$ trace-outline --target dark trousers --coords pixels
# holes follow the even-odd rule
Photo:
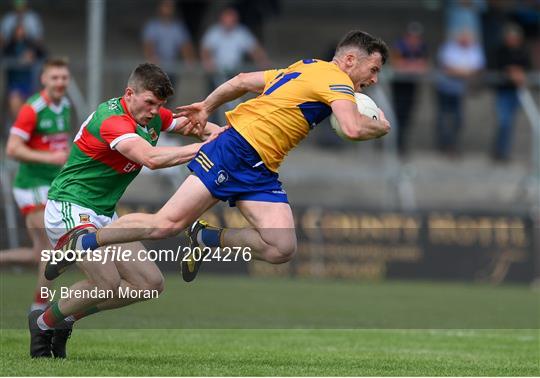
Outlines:
[[[398,124],[397,131],[397,144],[399,153],[402,154],[406,153],[409,130],[411,112],[413,108],[416,97],[417,84],[413,82],[397,81],[392,83],[393,104]]]
[[[437,94],[438,105],[437,124],[436,143],[439,150],[447,152],[455,152],[457,149],[457,143],[463,120],[462,98],[461,94],[452,94],[444,93],[439,91]]]
[[[516,89],[512,88],[505,89],[498,89],[496,93],[496,97],[497,129],[494,144],[494,154],[496,158],[507,159],[510,157],[510,153],[513,133],[513,123],[515,114],[519,106],[519,101]]]

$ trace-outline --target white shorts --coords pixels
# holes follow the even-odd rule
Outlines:
[[[50,186],[39,186],[39,187],[23,189],[24,188],[13,188],[13,194],[16,202],[22,214],[26,215],[34,211],[39,210],[44,208],[47,201],[47,197]]]
[[[56,246],[60,238],[73,228],[83,226],[93,226],[97,228],[103,228],[118,218],[115,212],[111,218],[103,215],[98,215],[92,210],[69,202],[48,200],[45,209],[44,222],[47,234],[52,246]]]

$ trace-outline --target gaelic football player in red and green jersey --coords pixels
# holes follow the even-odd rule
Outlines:
[[[13,187],[13,191],[16,202],[23,216],[32,242],[32,248],[18,248],[0,252],[0,266],[8,264],[39,264],[38,280],[31,311],[46,308],[48,300],[41,296],[41,287],[49,287],[51,283],[45,279],[43,273],[45,262],[40,263],[40,253],[43,248],[48,248],[49,242],[45,232],[43,219],[48,190],[52,182],[67,159],[70,136],[70,104],[65,95],[70,78],[68,66],[65,60],[56,58],[47,60],[44,65],[41,80],[44,87],[42,91],[31,96],[21,109],[11,129],[7,145],[7,155],[20,163]]]
[[[49,192],[45,213],[45,226],[52,246],[71,235],[104,227],[116,219],[115,207],[127,187],[144,166],[153,169],[169,167],[185,163],[193,158],[204,143],[199,143],[178,147],[156,147],[160,132],[177,132],[185,135],[191,132],[192,126],[180,128],[171,111],[162,107],[174,91],[168,77],[157,65],[146,63],[138,66],[131,74],[124,95],[104,102],[84,122],[75,138],[67,163],[54,181]],[[119,298],[119,290],[154,290],[159,293],[163,290],[163,276],[154,261],[107,261],[84,261],[77,263],[88,279],[75,283],[72,287],[82,292],[94,290],[110,290],[114,293],[113,297],[103,298],[74,297],[62,299],[71,315],[67,318],[63,314],[65,310],[54,303],[45,311],[34,311],[29,316],[29,325],[31,336],[31,357],[46,357],[50,356],[65,357],[65,345],[74,321],[99,311],[121,307],[146,298]],[[223,130],[216,125],[208,124],[200,133],[205,142],[212,140]],[[139,251],[145,248],[139,241],[120,246],[124,250]],[[55,339],[64,336],[62,345],[50,345],[51,338]]]

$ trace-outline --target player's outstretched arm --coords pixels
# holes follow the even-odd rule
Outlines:
[[[120,141],[114,148],[127,158],[152,170],[156,169],[169,167],[179,165],[187,162],[194,158],[200,148],[205,143],[196,143],[184,146],[175,147],[154,147],[140,137],[135,137]]]
[[[384,116],[384,114],[381,110],[381,115],[379,120],[372,119],[358,112],[356,104],[354,102],[346,100],[336,100],[331,103],[332,110],[346,136],[354,140],[367,140],[381,137],[387,134],[390,130],[390,125]]]
[[[211,122],[207,122],[204,128],[201,132],[190,127],[186,124],[182,126],[182,122],[186,120],[185,116],[177,119],[177,124],[173,131],[167,131],[170,133],[175,133],[180,134],[186,136],[192,136],[197,138],[203,141],[207,142],[212,139],[213,139],[226,130],[226,127],[221,127],[216,124]],[[186,121],[189,123],[189,120]]]
[[[180,122],[181,127],[188,124],[205,126],[208,120],[208,116],[220,106],[228,102],[236,99],[249,92],[260,93],[263,91],[265,84],[263,71],[247,73],[241,73],[216,88],[204,101],[185,106],[177,107],[174,116],[175,118],[182,117],[188,118]]]
[[[10,134],[6,148],[6,152],[7,156],[21,162],[31,162],[44,163],[62,166],[67,161],[68,155],[68,151],[63,150],[48,152],[50,151],[41,151],[33,149],[28,146],[23,138],[15,134]]]

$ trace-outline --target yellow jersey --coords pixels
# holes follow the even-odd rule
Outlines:
[[[239,105],[231,111],[225,113],[231,126],[246,139],[249,144],[257,151],[267,168],[276,173],[280,165],[289,151],[305,138],[311,129],[331,114],[330,102],[343,99],[355,102],[353,82],[335,63],[312,59],[306,59],[295,63],[285,69],[277,70],[269,70],[264,72],[265,87],[262,94]]]

